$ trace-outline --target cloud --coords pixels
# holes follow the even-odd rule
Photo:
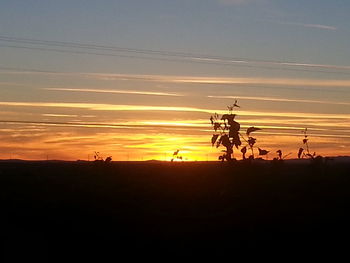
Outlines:
[[[318,24],[308,24],[304,23],[290,22],[279,22],[280,24],[291,25],[304,27],[309,28],[314,28],[324,30],[329,30],[334,31],[338,30],[338,28],[333,26]]]
[[[49,158],[74,160],[79,159],[92,159],[93,150],[100,150],[103,157],[112,155],[114,160],[171,159],[173,151],[179,148],[182,155],[191,160],[206,160],[208,154],[211,160],[217,159],[220,150],[211,147],[209,140],[212,133],[209,120],[205,119],[177,120],[172,121],[167,119],[161,120],[136,120],[132,122],[109,123],[99,122],[94,123],[86,122],[77,123],[65,122],[48,122],[26,121],[0,122],[6,125],[7,130],[1,130],[2,148],[0,158],[43,159]],[[260,118],[240,120],[242,131],[249,125],[253,123],[264,129],[259,132],[259,140],[267,149],[282,148],[285,153],[293,152],[293,157],[303,135],[297,131],[307,123],[312,133],[312,141],[316,151],[323,155],[327,152],[332,155],[346,153],[346,149],[335,150],[335,146],[341,141],[341,145],[348,146],[350,135],[348,129],[338,132],[331,127],[324,129],[324,124],[337,123],[347,124],[345,120],[314,119],[310,122],[306,119],[286,118],[272,120],[264,117]],[[29,126],[40,128],[45,127],[47,132],[39,130],[37,136],[31,136],[35,130],[20,128]],[[188,130],[186,132],[173,128],[178,126]],[[72,129],[71,127],[87,128],[85,129]],[[120,130],[108,130],[113,127]],[[206,130],[199,128],[207,126]]]
[[[244,96],[225,96],[209,95],[208,98],[227,99],[231,99],[229,100],[236,99],[250,100],[257,101],[265,101],[284,102],[288,102],[307,103],[328,104],[333,105],[350,105],[350,103],[348,102],[324,101],[326,100],[314,100],[298,99],[280,98],[268,97],[264,97]]]
[[[40,115],[43,115],[41,116],[50,117],[78,117],[78,115],[74,115],[62,114],[57,114],[45,113]]]
[[[109,74],[89,73],[91,74],[86,74],[86,76],[97,79],[106,80],[130,80],[151,81],[156,82],[179,83],[213,84],[252,84],[259,85],[257,84],[272,85],[299,86],[308,86],[331,87],[350,87],[350,80],[335,80],[327,79],[323,80],[311,79],[300,79],[278,78],[255,78],[233,77],[208,77],[186,76],[155,75],[146,75],[124,74]],[[304,64],[297,64],[300,65],[307,66],[311,66],[315,65],[320,67],[326,65]],[[288,62],[282,62],[279,64],[288,64]]]
[[[125,74],[111,73],[53,73],[22,71],[16,71],[9,74],[32,74],[56,74],[64,76],[79,76],[99,80],[108,80],[112,81],[116,80],[135,81],[144,81],[164,83],[184,83],[207,84],[239,84],[262,85],[276,85],[291,86],[295,87],[300,86],[325,87],[350,87],[350,79],[321,79],[323,80],[315,79],[276,78],[260,77],[215,77],[211,76],[205,77],[192,76],[158,75]],[[234,63],[253,64],[261,64],[281,66],[295,66],[315,68],[342,70],[350,70],[350,66],[319,64],[315,64],[294,62],[254,61],[249,61],[241,60]],[[90,92],[121,93],[166,96],[182,96],[184,94],[165,92],[122,90],[110,90],[86,89],[46,88],[52,90],[81,91]],[[6,74],[10,72],[0,72],[0,74]]]
[[[307,27],[316,28],[320,29],[331,30],[337,30],[339,29],[333,26],[330,26],[318,24],[305,24],[302,26]]]
[[[60,91],[80,92],[100,93],[123,94],[141,95],[160,96],[183,96],[183,95],[176,93],[163,92],[147,91],[126,90],[119,90],[99,89],[82,89],[62,88],[43,88],[43,90]]]
[[[37,127],[48,126],[71,127],[94,128],[133,129],[146,131],[146,129],[156,128],[160,131],[169,130],[173,132],[175,131],[174,127],[180,127],[188,131],[191,130],[191,134],[200,132],[210,127],[209,121],[205,120],[193,120],[171,121],[167,120],[149,121],[138,121],[122,122],[118,123],[114,122],[107,123],[103,122],[94,123],[92,122],[82,122],[78,123],[72,122],[58,122],[36,121],[0,121],[0,123],[23,125],[29,124]],[[265,131],[270,130],[291,131],[300,130],[305,124],[303,120],[297,121],[293,119],[274,120],[258,119],[252,120],[241,120],[242,125],[242,129],[249,127],[252,121]],[[314,120],[309,122],[308,126],[312,131],[323,132],[329,132],[324,134],[325,135],[340,136],[346,138],[350,137],[348,125],[344,125],[338,129],[332,129],[332,126],[340,124],[345,124],[336,119],[334,123],[329,123],[329,120]],[[12,136],[16,134],[30,136],[34,131],[39,132],[38,135],[44,135],[43,130],[37,129],[2,129],[1,131],[6,133]],[[151,133],[144,136],[154,136]],[[58,138],[62,139],[63,135]],[[201,130],[197,129],[199,128],[204,128]]]
[[[25,107],[40,107],[63,108],[83,109],[97,111],[133,111],[138,112],[149,111],[182,112],[194,112],[210,114],[216,112],[220,114],[226,114],[227,111],[216,109],[189,107],[163,106],[137,105],[129,105],[107,104],[85,103],[72,103],[50,102],[0,102],[0,106]],[[339,114],[332,114],[310,113],[286,112],[267,112],[245,111],[240,111],[238,115],[245,116],[268,117],[278,117],[301,118],[335,119],[350,119],[350,114],[343,113]]]

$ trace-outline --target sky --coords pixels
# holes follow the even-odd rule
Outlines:
[[[95,152],[99,152],[101,157],[112,156],[113,160],[171,160],[174,151],[178,150],[183,159],[194,161],[217,160],[222,149],[211,146],[212,129],[209,118],[215,113],[224,114],[236,99],[241,107],[235,110],[236,119],[241,125],[241,134],[251,125],[263,129],[254,133],[259,147],[270,151],[268,158],[276,157],[279,149],[290,158],[295,158],[302,143],[304,129],[308,128],[310,150],[324,156],[349,155],[350,137],[350,2],[345,0],[296,0],[292,1],[282,0],[102,0],[98,1],[86,0],[40,0],[1,0],[0,8],[0,159],[14,158],[34,160],[49,159],[76,160],[92,160]],[[235,151],[234,156],[240,160],[239,151]]]

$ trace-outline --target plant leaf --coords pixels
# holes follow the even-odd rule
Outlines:
[[[266,155],[270,152],[269,151],[258,148],[259,152],[259,155]]]
[[[222,120],[226,120],[230,123],[231,121],[232,123],[236,115],[234,114],[224,114],[221,119]]]
[[[253,127],[249,127],[246,132],[247,135],[249,136],[251,132],[257,131],[258,130],[262,130],[259,128]]]
[[[214,122],[214,129],[216,132],[218,128],[219,129],[221,125],[220,124],[216,122],[215,124]]]
[[[241,144],[240,138],[239,138],[238,134],[232,138],[233,145],[238,149],[238,146],[242,145]]]
[[[281,150],[277,150],[276,152],[278,155],[281,160],[282,158],[282,151]]]
[[[239,123],[232,120],[233,121],[229,122],[229,137],[231,138],[235,136],[238,136],[238,132],[240,129],[240,125]]]
[[[214,145],[217,140],[219,135],[218,134],[214,134],[216,135],[213,135],[212,140],[211,138],[212,146],[214,146]]]
[[[233,147],[231,145],[231,143],[228,136],[226,135],[224,135],[221,137],[223,146],[227,147],[225,148],[229,148]]]
[[[298,155],[299,160],[300,159],[302,154],[304,150],[303,148],[299,148]]]
[[[222,135],[219,139],[218,141],[217,139],[216,148],[217,148],[221,145],[222,141]]]
[[[250,147],[253,147],[256,142],[256,139],[252,137],[249,137],[248,139],[248,143]]]

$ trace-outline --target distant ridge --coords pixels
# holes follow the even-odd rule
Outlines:
[[[79,159],[75,161],[71,160],[34,160],[12,159],[0,159],[0,163],[16,163],[33,162],[37,162],[60,163],[64,163],[62,162],[71,163],[77,162],[84,163],[93,163],[94,161],[83,160],[79,160]],[[341,163],[350,163],[350,156],[337,156],[333,157],[331,156],[327,156],[323,158],[326,159],[330,162]],[[119,161],[117,160],[111,162],[113,163],[167,163],[171,161],[158,160],[152,159],[151,160],[137,161]],[[288,159],[284,160],[284,162],[289,163],[304,163],[310,161],[310,159],[301,159],[295,158],[293,159]],[[191,161],[175,162],[178,163],[194,163],[192,162],[201,163],[210,163],[221,162],[217,160],[212,160],[210,161]],[[254,162],[271,162],[272,160],[259,159],[255,159]],[[244,160],[237,160],[237,162],[241,162]]]

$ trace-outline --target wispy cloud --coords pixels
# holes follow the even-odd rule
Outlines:
[[[255,84],[273,85],[296,86],[300,86],[339,87],[350,87],[350,80],[316,79],[303,79],[281,78],[255,78],[233,77],[208,77],[186,76],[155,75],[146,75],[124,74],[106,74],[92,73],[90,74],[85,74],[89,77],[105,80],[131,80],[152,81],[157,82],[180,83],[214,84]],[[298,64],[301,65],[305,65],[312,66],[311,64]],[[281,63],[282,64],[286,64],[285,62]],[[324,65],[318,65],[321,66],[326,66]]]
[[[188,107],[166,106],[135,105],[102,104],[86,103],[71,103],[49,102],[0,102],[0,106],[27,107],[41,107],[64,108],[68,108],[83,109],[97,111],[137,111],[141,112],[146,111],[155,111],[190,112],[194,112],[210,114],[216,112],[220,114],[226,114],[227,111],[215,109],[204,108]],[[274,117],[306,118],[333,119],[350,119],[350,114],[343,113],[335,114],[310,113],[286,112],[273,112],[239,111],[239,115],[244,116]]]
[[[299,23],[295,22],[278,22],[281,24],[296,26],[299,26],[309,28],[314,28],[324,30],[330,30],[334,31],[338,30],[338,28],[333,26],[328,25],[316,24]]]
[[[209,95],[208,98],[227,99],[241,99],[245,100],[262,101],[267,101],[284,102],[288,102],[307,103],[328,104],[333,105],[350,105],[350,103],[348,102],[341,102],[320,100],[316,100],[296,99],[282,98],[264,97],[244,96],[225,96]]]
[[[61,114],[56,114],[44,113],[46,114],[42,114],[42,116],[49,117],[78,117],[78,115]]]
[[[219,153],[218,149],[211,147],[210,139],[212,133],[208,119],[207,131],[198,132],[198,127],[186,127],[187,123],[192,123],[205,125],[205,120],[196,119],[184,121],[170,121],[166,119],[155,121],[135,121],[135,123],[124,123],[129,126],[123,131],[121,126],[117,132],[107,128],[114,127],[119,123],[71,123],[59,122],[55,124],[51,122],[11,122],[13,129],[8,129],[6,134],[1,133],[0,137],[3,142],[0,158],[14,158],[37,159],[50,158],[75,160],[91,158],[93,151],[97,149],[103,149],[103,157],[112,155],[114,160],[134,160],[149,159],[170,160],[174,150],[179,149],[185,158],[192,160],[204,160],[208,158],[215,161]],[[279,122],[275,118],[276,124],[266,123],[258,126],[264,128],[259,133],[259,141],[262,147],[273,150],[282,148],[285,153],[292,152],[295,158],[302,134],[296,131],[297,128],[292,121],[288,126],[284,120]],[[349,132],[335,133],[323,129],[319,120],[316,127],[310,128],[313,144],[316,148],[317,153],[335,155],[347,154],[346,150],[349,144]],[[33,137],[33,131],[20,130],[22,126],[46,127],[47,132],[38,134]],[[173,127],[183,124],[188,131],[182,134]],[[95,129],[80,129],[65,129],[65,127],[98,128],[98,134]],[[344,148],[335,150],[335,144],[341,140]],[[251,121],[241,126],[242,130],[252,123]],[[152,131],[152,126],[159,126],[151,132],[144,131]],[[328,119],[321,122],[328,123]],[[12,133],[16,133],[14,138]],[[129,135],[132,130],[132,136]]]
[[[110,80],[143,81],[165,83],[184,83],[207,84],[241,84],[264,85],[295,86],[336,87],[350,87],[350,79],[307,79],[285,78],[251,77],[221,77],[207,76],[209,77],[193,76],[167,75],[128,74],[108,73],[56,73],[60,76],[78,76],[100,80]],[[89,89],[78,89],[56,88],[46,88],[49,90],[59,90],[89,92],[122,93],[137,94],[166,96],[183,96],[183,94],[167,92],[144,91],[128,90],[111,90]],[[314,64],[290,62],[258,62],[261,63],[272,63],[278,65],[310,67],[315,67],[327,69],[335,69],[350,70],[350,66],[344,66],[321,64]],[[31,72],[24,71],[25,72],[19,71],[15,72],[11,72],[11,74],[31,74]],[[32,72],[34,74],[56,74],[54,73],[36,72]],[[252,61],[243,61],[240,63],[249,63]],[[10,72],[0,72],[1,73],[7,74]]]
[[[330,26],[318,24],[305,24],[302,26],[307,27],[316,28],[320,29],[331,30],[338,30],[338,28],[333,26]]]
[[[100,89],[85,89],[59,88],[43,88],[43,90],[58,91],[80,92],[100,93],[107,93],[114,94],[112,93],[119,94],[126,94],[141,95],[160,96],[184,96],[184,95],[176,93],[163,92],[147,91],[126,90],[120,90]]]
[[[155,121],[119,123],[83,123],[61,122],[49,122],[27,121],[7,121],[6,123],[19,125],[28,124],[40,126],[63,127],[71,127],[92,128],[134,129],[137,134],[138,129],[143,131],[151,129],[155,127],[161,132],[169,133],[169,131],[174,134],[180,134],[177,130],[173,129],[175,125],[183,128],[187,131],[187,134],[182,136],[189,137],[193,137],[194,140],[198,140],[197,136],[204,136],[204,133],[199,133],[203,131],[206,133],[211,133],[211,130],[198,130],[198,128],[209,128],[209,122],[201,121],[201,123],[191,123],[176,121],[173,122],[164,120],[164,121],[153,122]],[[295,133],[295,131],[301,131],[300,126],[294,126],[291,124],[284,125],[281,121],[275,124],[279,124],[280,125],[269,124],[262,122],[259,124],[259,128],[262,128],[261,134],[272,134],[278,130],[281,134],[299,136],[299,133]],[[315,136],[343,138],[350,138],[349,131],[344,130],[340,131],[332,130],[323,127],[319,122],[317,125],[309,125]],[[30,137],[29,130],[22,130],[25,132],[20,134],[18,129],[8,129],[9,133],[11,130],[11,136],[19,137],[23,136]],[[158,137],[152,133],[150,134],[144,134],[145,137]],[[95,140],[101,141],[105,140],[105,138],[96,137]],[[64,139],[63,135],[55,139],[56,141]],[[244,129],[251,125],[242,125],[241,128]],[[66,138],[73,139],[71,135]],[[120,134],[117,136],[126,136],[121,134]],[[37,135],[43,135],[42,132]],[[166,139],[169,141],[172,137]],[[191,129],[190,135],[188,133]],[[4,121],[0,121],[2,124]]]
[[[0,106],[31,107],[43,107],[64,108],[68,108],[83,109],[101,111],[163,111],[196,112],[212,112],[208,109],[204,109],[192,107],[187,107],[165,106],[160,106],[138,105],[128,105],[106,104],[84,103],[72,103],[50,102],[0,102]]]
[[[130,126],[123,124],[112,124],[98,123],[68,122],[59,122],[51,121],[53,122],[45,121],[28,121],[8,120],[0,120],[0,123],[13,124],[26,124],[42,126],[49,126],[68,127],[72,127],[93,128],[105,128],[126,129],[133,129],[142,128],[140,127]]]

